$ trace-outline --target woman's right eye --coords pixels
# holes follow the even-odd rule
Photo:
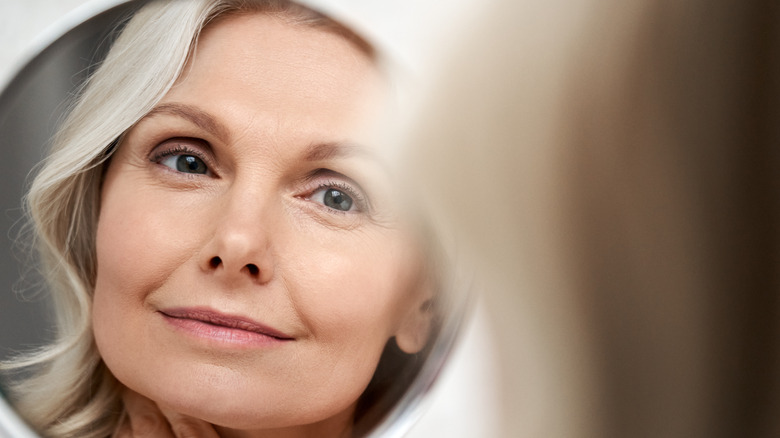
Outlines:
[[[167,157],[159,161],[160,164],[182,173],[199,174],[204,174],[208,173],[208,168],[202,159],[194,155],[184,154],[175,154]]]

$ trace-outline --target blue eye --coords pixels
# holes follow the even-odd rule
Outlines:
[[[202,159],[194,155],[180,154],[169,156],[160,161],[160,164],[164,165],[179,172],[194,174],[205,174],[208,172],[208,168]]]
[[[353,198],[344,191],[337,188],[329,187],[325,187],[318,190],[311,195],[310,199],[320,203],[331,209],[346,212],[351,211],[355,208]]]

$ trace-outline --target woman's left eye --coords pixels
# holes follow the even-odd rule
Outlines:
[[[199,174],[204,174],[208,173],[208,167],[202,159],[194,155],[184,154],[183,153],[166,157],[159,161],[160,164],[182,173]]]
[[[355,200],[345,190],[335,187],[323,187],[314,192],[310,195],[309,199],[318,202],[327,207],[339,211],[346,212],[355,210],[357,207]]]

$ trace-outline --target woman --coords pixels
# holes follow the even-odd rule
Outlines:
[[[199,0],[149,3],[134,16],[88,83],[59,133],[53,151],[34,180],[27,200],[58,312],[59,339],[53,346],[4,367],[32,372],[32,377],[19,380],[15,392],[17,409],[45,436],[105,437],[131,428],[123,402],[150,401],[169,416],[210,423],[220,436],[345,436],[361,434],[387,412],[388,403],[398,399],[418,368],[432,332],[434,288],[415,235],[398,206],[396,186],[371,145],[386,87],[370,46],[345,27],[310,10],[286,1]],[[386,391],[389,378],[401,379],[400,390]],[[375,397],[385,397],[372,411]]]

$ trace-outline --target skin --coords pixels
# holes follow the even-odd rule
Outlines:
[[[427,338],[428,319],[424,303],[429,297],[420,280],[420,256],[392,201],[399,195],[369,145],[385,87],[371,59],[340,36],[257,13],[226,17],[207,28],[200,38],[194,60],[180,80],[153,111],[130,130],[110,162],[103,185],[97,237],[98,266],[93,311],[95,337],[100,354],[115,377],[141,399],[154,402],[168,418],[190,418],[211,423],[222,437],[276,436],[348,436],[356,402],[372,376],[385,343],[393,337],[409,354],[422,349]],[[177,309],[194,309],[249,320],[275,330],[279,338],[222,327],[211,333],[208,323],[169,315]],[[331,201],[353,200],[348,212]],[[327,190],[340,190],[341,197],[327,198]]]

